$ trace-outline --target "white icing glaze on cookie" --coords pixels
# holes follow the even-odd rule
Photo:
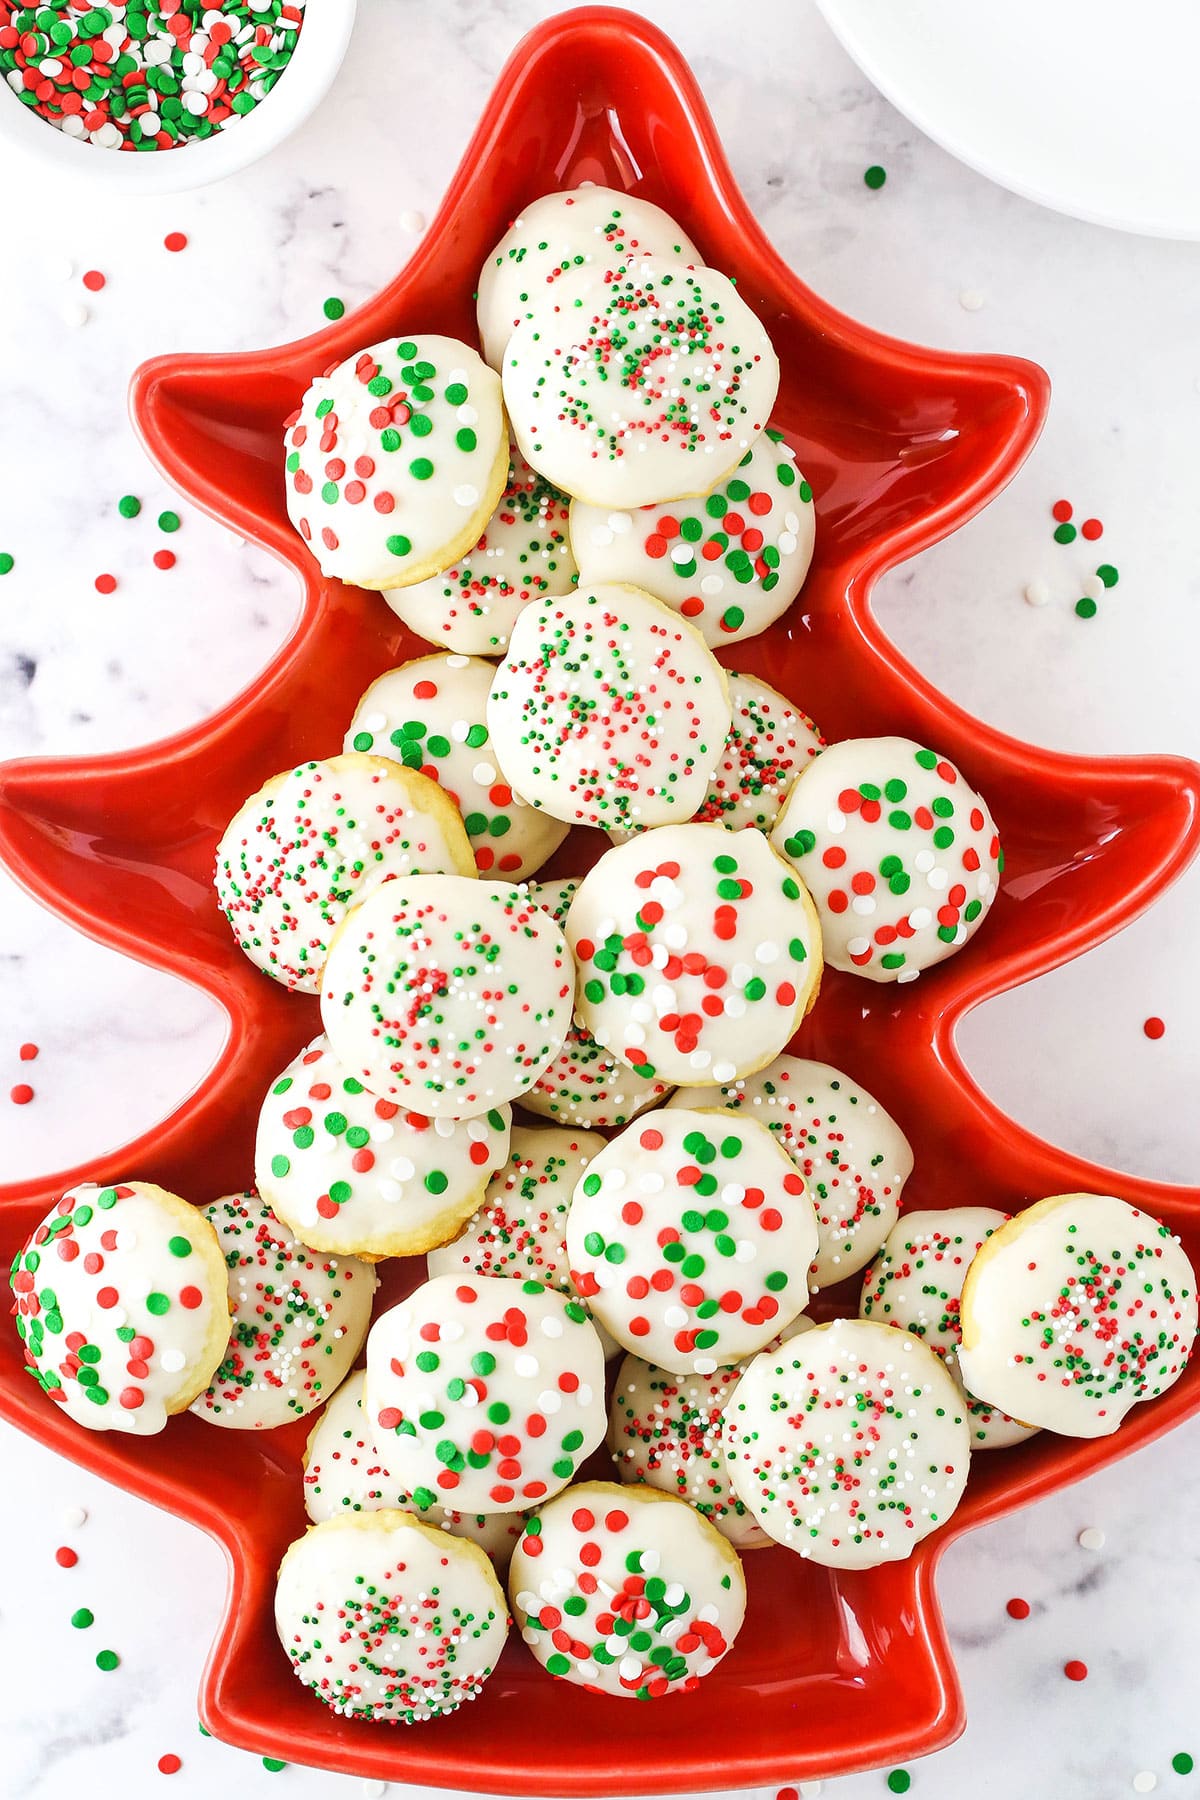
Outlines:
[[[855,1569],[906,1558],[921,1540],[948,1521],[962,1496],[969,1468],[970,1440],[961,1393],[939,1359],[913,1335],[864,1321],[841,1319],[794,1336],[754,1359],[724,1410],[726,1459],[734,1490],[770,1536],[802,1556],[830,1567]]]
[[[773,845],[792,860],[808,884],[821,917],[826,959],[832,966],[880,982],[909,982],[962,947],[980,926],[995,897],[1004,861],[988,807],[950,762],[907,738],[850,739],[828,747],[800,774],[772,834]]]
[[[985,1241],[1006,1221],[1007,1214],[986,1207],[953,1207],[938,1211],[918,1211],[906,1214],[896,1223],[866,1271],[860,1302],[860,1316],[912,1332],[940,1357],[961,1387],[957,1353],[961,1339],[960,1310],[962,1288],[969,1265]],[[973,1450],[1007,1447],[1027,1439],[1034,1431],[964,1391]]]
[[[550,1673],[598,1693],[643,1700],[694,1690],[731,1648],[745,1619],[746,1583],[737,1554],[708,1521],[686,1504],[652,1488],[624,1487],[610,1482],[586,1482],[566,1491],[531,1518],[513,1556],[508,1583],[515,1623],[533,1654]]]
[[[273,777],[245,801],[226,828],[217,847],[214,876],[218,901],[243,951],[257,967],[292,989],[316,994],[331,936],[350,906],[392,876],[416,873],[471,874],[474,863],[461,818],[436,785],[383,755],[350,754],[306,763]]]
[[[818,1218],[818,1250],[808,1277],[814,1290],[829,1286],[860,1270],[882,1245],[897,1217],[902,1189],[913,1168],[912,1148],[896,1123],[874,1097],[840,1071],[825,1063],[783,1055],[756,1073],[717,1091],[702,1087],[680,1088],[668,1104],[686,1107],[717,1104],[759,1120],[772,1131],[800,1169]]]
[[[578,965],[577,1016],[597,1040],[648,1078],[717,1085],[746,1076],[779,1054],[816,998],[822,968],[821,935],[815,911],[802,883],[756,830],[728,831],[718,825],[685,824],[643,834],[606,852],[585,878],[570,905],[566,935]]]
[[[486,719],[487,698],[495,672],[494,664],[478,658],[449,654],[418,658],[382,675],[367,689],[357,706],[345,739],[346,748],[389,756],[435,781],[460,811],[478,872],[517,881],[535,872],[562,841],[568,827],[516,796],[498,766]]]
[[[309,1517],[316,1523],[351,1512],[370,1512],[389,1507],[408,1511],[454,1536],[467,1537],[480,1546],[498,1571],[505,1569],[525,1523],[521,1513],[464,1514],[435,1504],[419,1510],[412,1497],[383,1465],[373,1442],[368,1439],[362,1407],[365,1370],[350,1375],[326,1405],[308,1437],[304,1466],[304,1498]]]
[[[335,1056],[375,1094],[433,1117],[466,1118],[490,1111],[523,1092],[560,1051],[571,1016],[573,965],[560,928],[519,889],[504,883],[420,875],[389,882],[349,914],[330,949],[322,991],[322,1020]]]
[[[634,588],[606,586],[530,603],[516,623],[487,700],[487,719],[499,761],[512,786],[535,806],[570,823],[638,829],[690,818],[700,805],[728,735],[731,713],[726,676],[697,633],[658,601]]]
[[[341,1516],[316,1525],[289,1547],[281,1564],[275,1598],[275,1630],[298,1678],[334,1712],[344,1717],[408,1725],[442,1717],[478,1695],[497,1662],[508,1633],[506,1600],[488,1559],[478,1547],[420,1522],[409,1513],[392,1510]]]
[[[673,1371],[712,1374],[719,1365],[740,1360],[765,1346],[808,1302],[807,1271],[817,1247],[816,1220],[799,1171],[771,1134],[754,1120],[731,1118],[722,1111],[668,1109],[634,1122],[598,1154],[576,1187],[567,1222],[567,1245],[574,1287],[622,1347]]]
[[[729,475],[767,426],[778,390],[779,366],[766,331],[725,275],[707,267],[687,267],[648,260],[606,283],[594,284],[558,316],[534,315],[518,324],[502,358],[504,398],[514,435],[526,459],[572,496],[609,508],[631,508],[709,491]]]
[[[209,1205],[204,1214],[214,1227],[227,1268],[232,1327],[227,1351],[205,1392],[193,1402],[191,1410],[211,1424],[241,1429],[270,1429],[307,1414],[331,1397],[356,1359],[366,1337],[377,1280],[371,1267],[350,1257],[337,1258],[305,1247],[256,1194],[230,1194]]]
[[[268,1091],[259,1118],[255,1157],[256,1183],[273,1208],[305,1244],[329,1251],[379,1257],[419,1254],[446,1240],[478,1205],[490,1176],[505,1163],[512,1112],[506,1104],[469,1119],[431,1118],[374,1095],[337,1058],[322,1034],[287,1066]]]
[[[463,1511],[494,1512],[532,1507],[564,1487],[605,1434],[604,1355],[598,1336],[581,1303],[537,1282],[471,1275],[434,1278],[376,1320],[368,1339],[365,1411],[369,1430],[384,1457],[410,1487],[420,1504],[451,1504]]]
[[[498,370],[515,326],[525,317],[548,317],[572,305],[588,287],[652,256],[662,262],[699,263],[699,254],[672,218],[659,207],[635,195],[589,184],[574,190],[543,195],[527,204],[485,261],[479,277],[477,314],[484,359]]]
[[[1013,1217],[991,1236],[970,1265],[961,1297],[962,1341],[958,1354],[960,1372],[970,1392],[1030,1424],[1088,1439],[1112,1434],[1134,1404],[1163,1394],[1182,1375],[1197,1332],[1195,1271],[1178,1240],[1155,1218],[1117,1197],[1077,1193],[1047,1198]]]
[[[478,542],[451,567],[421,583],[387,592],[388,605],[413,631],[441,649],[485,657],[502,655],[519,612],[530,599],[563,594],[574,586],[578,573],[568,538],[569,498],[529,466],[513,445],[505,489]]]
[[[768,1547],[772,1542],[730,1487],[723,1450],[722,1412],[745,1368],[745,1362],[719,1367],[709,1375],[675,1374],[632,1354],[625,1356],[616,1377],[610,1405],[609,1446],[622,1483],[646,1483],[687,1502],[711,1522],[738,1551]]]
[[[445,567],[477,540],[503,489],[507,470],[507,432],[498,377],[471,349],[454,339],[434,335],[386,340],[362,350],[315,379],[285,425],[286,499],[289,516],[325,574],[365,588],[386,589],[419,581]]]
[[[571,508],[571,540],[583,584],[627,582],[648,590],[694,624],[713,648],[757,635],[788,609],[806,578],[816,537],[812,489],[795,465],[795,453],[778,432],[767,429],[744,454],[733,473],[705,495],[623,510],[576,501]]]
[[[569,1028],[561,1051],[529,1090],[521,1096],[520,1105],[527,1111],[573,1127],[620,1127],[672,1091],[669,1083],[639,1074],[626,1061],[611,1054],[575,1021]],[[569,878],[555,882],[529,884],[531,898],[564,926],[570,903],[582,878]]]
[[[184,1410],[207,1385],[222,1358],[230,1333],[225,1264],[212,1227],[204,1215],[168,1191],[140,1181],[101,1185],[82,1183],[66,1191],[16,1254],[10,1272],[18,1334],[24,1346],[26,1366],[46,1395],[77,1423],[92,1429],[151,1435],[163,1430],[169,1415]]]

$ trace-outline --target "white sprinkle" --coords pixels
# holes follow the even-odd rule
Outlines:
[[[1140,1772],[1134,1776],[1132,1783],[1133,1790],[1140,1794],[1147,1794],[1153,1792],[1157,1786],[1157,1775],[1152,1771],[1146,1770]]]
[[[703,577],[699,584],[701,593],[710,596],[718,594],[723,588],[723,579],[719,576],[710,574]]]
[[[786,531],[779,536],[778,547],[781,555],[791,554],[797,548],[797,540],[794,532]]]
[[[390,1166],[390,1172],[393,1178],[401,1182],[405,1182],[411,1180],[414,1174],[414,1165],[410,1159],[402,1156],[393,1160]]]
[[[629,513],[617,511],[609,514],[607,523],[612,532],[616,535],[625,535],[631,531],[633,522]]]
[[[385,1782],[371,1779],[365,1779],[362,1783],[362,1791],[368,1800],[379,1800],[389,1792],[389,1784]]]
[[[522,1354],[515,1357],[513,1366],[516,1375],[523,1378],[532,1378],[538,1374],[540,1366],[536,1357],[530,1354]]]
[[[985,305],[985,297],[979,289],[965,289],[960,292],[959,303],[964,310],[971,312],[978,312]]]
[[[88,1516],[87,1510],[79,1505],[62,1509],[60,1516],[60,1522],[66,1529],[75,1529],[81,1527],[87,1522]]]
[[[1051,593],[1048,584],[1040,580],[1032,580],[1024,587],[1024,599],[1030,606],[1037,607],[1045,606],[1051,598]]]
[[[478,503],[479,495],[477,488],[470,484],[461,484],[453,489],[453,496],[455,503],[461,507],[472,507]]]
[[[420,211],[409,209],[402,212],[400,216],[400,225],[403,230],[413,233],[420,233],[425,229],[426,223],[425,216]]]
[[[1081,585],[1081,590],[1083,595],[1095,601],[1100,601],[1104,597],[1106,590],[1103,582],[1097,575],[1091,575],[1084,579]]]
[[[856,936],[847,941],[846,950],[851,956],[864,955],[870,948],[870,939],[862,936]]]
[[[1077,1540],[1080,1546],[1086,1550],[1095,1552],[1102,1549],[1106,1541],[1105,1533],[1099,1527],[1088,1527],[1080,1532]]]
[[[99,148],[117,148],[122,141],[121,132],[115,123],[110,120],[105,122],[99,129],[91,134],[91,139]]]
[[[626,1682],[631,1682],[637,1679],[642,1673],[642,1665],[636,1656],[628,1655],[623,1657],[618,1665],[618,1669],[621,1676]]]
[[[486,762],[480,762],[474,766],[471,772],[474,780],[482,786],[490,786],[496,779],[496,771],[493,765]]]
[[[924,907],[917,907],[912,910],[908,916],[908,923],[915,930],[922,930],[931,924],[933,916],[931,909]]]
[[[725,1083],[732,1080],[736,1072],[736,1064],[729,1062],[722,1061],[713,1063],[710,1072],[715,1082]]]
[[[909,968],[901,971],[896,978],[898,984],[909,984],[919,978],[920,970],[915,968]]]
[[[800,1783],[798,1790],[799,1800],[818,1800],[823,1792],[823,1782],[819,1781]]]
[[[770,964],[778,960],[780,953],[780,946],[773,941],[767,940],[757,945],[755,951],[756,960],[761,964]]]
[[[159,1361],[161,1368],[168,1373],[176,1373],[185,1367],[187,1359],[182,1351],[176,1348],[169,1348],[162,1351]]]
[[[690,545],[686,542],[673,548],[670,554],[672,562],[678,565],[684,565],[694,561],[694,553]]]
[[[199,117],[208,111],[208,100],[205,94],[194,90],[183,95],[182,104],[191,115]]]
[[[612,544],[614,537],[612,530],[606,526],[600,525],[593,528],[591,534],[591,541],[595,547],[607,547]]]

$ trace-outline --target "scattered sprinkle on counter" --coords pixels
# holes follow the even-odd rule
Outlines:
[[[164,239],[164,246],[169,252],[176,253],[180,252],[186,248],[188,243],[187,235],[178,231],[174,231],[167,234]]]
[[[182,1766],[182,1759],[174,1753],[166,1753],[158,1759],[157,1767],[160,1773],[167,1775],[172,1775],[178,1772]]]
[[[323,311],[326,318],[335,321],[342,318],[346,309],[344,301],[337,297],[328,297],[323,304]]]
[[[71,328],[80,328],[88,322],[90,315],[87,307],[80,301],[72,300],[63,304],[59,310],[59,316],[62,323]]]
[[[1172,1768],[1177,1774],[1185,1775],[1192,1772],[1194,1765],[1194,1758],[1188,1752],[1178,1752],[1172,1758]]]
[[[103,1672],[113,1672],[119,1665],[120,1659],[117,1653],[109,1648],[99,1652],[96,1657],[96,1666]]]
[[[985,297],[981,290],[972,288],[961,290],[959,297],[960,307],[969,312],[976,312],[982,309],[985,304]]]
[[[866,186],[872,190],[877,190],[883,187],[888,177],[885,168],[880,165],[872,165],[864,171],[863,179]]]
[[[1106,588],[1111,588],[1118,584],[1119,574],[1117,568],[1110,564],[1106,563],[1098,566],[1096,574]]]
[[[285,1761],[269,1757],[262,1758],[264,1768],[271,1772],[279,1772],[285,1769],[287,1765]]]
[[[108,595],[114,592],[118,585],[117,578],[109,573],[102,573],[95,578],[94,584],[96,591],[104,595]]]
[[[1083,1529],[1078,1536],[1078,1542],[1081,1548],[1093,1552],[1097,1552],[1103,1548],[1106,1541],[1105,1533],[1099,1528],[1094,1526]]]
[[[1088,1670],[1086,1663],[1076,1659],[1072,1659],[1065,1664],[1063,1671],[1067,1679],[1073,1682],[1082,1682],[1087,1678]]]
[[[1032,580],[1024,587],[1024,599],[1030,606],[1043,607],[1048,604],[1051,597],[1049,586],[1042,580]]]
[[[904,1769],[895,1769],[888,1774],[887,1785],[891,1793],[900,1794],[907,1793],[911,1785],[911,1775]]]
[[[73,1627],[80,1630],[89,1628],[94,1622],[94,1615],[90,1609],[84,1607],[76,1610],[71,1616],[70,1622]]]
[[[64,1545],[55,1550],[55,1560],[59,1566],[68,1569],[77,1565],[79,1559],[77,1553],[73,1548]]]
[[[0,575],[5,575],[9,573],[14,566],[14,558],[9,552],[0,552]]]
[[[169,534],[177,532],[180,528],[181,522],[180,516],[172,510],[166,510],[159,514],[157,522],[160,530]]]
[[[1103,533],[1103,523],[1097,518],[1090,518],[1085,520],[1080,528],[1081,535],[1085,540],[1094,541],[1100,538]]]
[[[1150,1016],[1144,1021],[1143,1030],[1145,1036],[1152,1040],[1160,1039],[1165,1033],[1165,1023],[1160,1017]]]
[[[0,0],[0,74],[20,102],[67,136],[106,149],[137,151],[171,149],[208,138],[257,108],[290,63],[302,24],[305,0],[260,0],[252,9],[246,0],[220,0],[207,7],[202,0],[137,0],[137,4],[87,6],[84,0],[30,7]],[[168,249],[182,249],[187,238],[175,232],[166,240]]]
[[[1084,596],[1075,602],[1074,612],[1082,619],[1089,619],[1095,616],[1098,610],[1096,601],[1090,597]]]
[[[141,513],[141,500],[130,493],[121,497],[118,503],[118,511],[121,517],[127,519],[135,518]]]
[[[60,1522],[65,1528],[74,1529],[82,1527],[87,1521],[88,1515],[86,1509],[76,1506],[64,1508],[60,1514]]]
[[[1021,1597],[1014,1597],[1008,1601],[1006,1609],[1009,1616],[1015,1620],[1023,1620],[1029,1617],[1031,1609],[1029,1602]]]
[[[426,225],[426,220],[423,213],[413,210],[406,210],[400,214],[400,225],[403,230],[416,234],[423,232]]]
[[[158,549],[153,556],[153,565],[160,570],[168,570],[174,567],[177,559],[174,552],[168,549]]]
[[[1132,1780],[1132,1786],[1135,1793],[1146,1794],[1153,1792],[1158,1786],[1157,1776],[1153,1771],[1145,1770],[1136,1774]]]
[[[30,1042],[26,1042],[21,1045],[19,1051],[19,1057],[21,1061],[31,1061],[36,1059],[39,1053],[39,1047],[36,1043]]]
[[[88,270],[82,277],[83,286],[91,292],[99,292],[106,286],[106,276],[100,270]]]
[[[21,1106],[29,1104],[35,1097],[34,1089],[28,1083],[20,1083],[13,1086],[10,1091],[10,1098],[13,1103]]]
[[[1076,527],[1072,523],[1063,521],[1057,525],[1053,534],[1055,541],[1061,545],[1068,545],[1074,541],[1077,535]]]

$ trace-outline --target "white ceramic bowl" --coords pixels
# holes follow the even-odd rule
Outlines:
[[[293,57],[273,89],[251,113],[211,137],[167,150],[126,153],[69,137],[20,102],[0,79],[0,162],[6,161],[9,150],[65,180],[86,180],[123,194],[173,193],[205,185],[243,169],[276,147],[313,112],[334,81],[348,47],[358,0],[308,0]]]

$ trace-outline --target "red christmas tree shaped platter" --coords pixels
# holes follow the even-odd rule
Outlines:
[[[357,695],[385,667],[428,648],[407,635],[377,596],[325,582],[285,519],[281,427],[313,374],[377,338],[432,330],[474,339],[473,287],[484,256],[522,205],[538,194],[591,179],[647,196],[673,212],[712,264],[731,273],[772,334],[784,372],[776,415],[815,491],[819,522],[815,567],[791,614],[725,659],[767,676],[818,718],[828,737],[897,731],[943,750],[990,801],[1007,851],[1006,877],[991,917],[973,945],[908,988],[884,988],[832,972],[795,1048],[849,1069],[899,1117],[917,1151],[909,1205],[976,1203],[1014,1209],[1047,1193],[1079,1188],[1118,1192],[1167,1221],[1200,1259],[1200,1195],[1095,1168],[1033,1138],[997,1111],[966,1074],[955,1048],[956,1022],[981,1001],[1091,948],[1150,904],[1186,865],[1198,843],[1199,768],[1174,757],[1075,760],[1019,744],[972,720],[931,688],[880,634],[868,602],[877,575],[953,530],[1006,485],[1037,437],[1049,398],[1044,373],[1014,358],[950,356],[904,345],[858,326],[829,308],[786,269],[747,213],[692,75],[659,31],[623,12],[585,7],[536,28],[509,60],[427,238],[396,280],[365,307],[305,341],[249,355],[159,358],[136,373],[132,409],[151,456],[185,496],[296,569],[305,596],[292,636],[253,686],[200,728],[134,753],[82,761],[32,760],[0,768],[0,853],[12,873],[48,907],[100,941],[197,984],[226,1010],[229,1040],[204,1083],[152,1132],[80,1169],[0,1189],[0,1248],[7,1259],[61,1190],[76,1178],[149,1177],[199,1201],[248,1181],[258,1092],[317,1028],[315,1002],[286,995],[241,957],[215,904],[209,879],[215,839],[245,794],[291,762],[336,751]],[[641,1793],[790,1781],[910,1758],[951,1741],[965,1717],[933,1587],[937,1560],[952,1536],[1089,1474],[1200,1408],[1200,1365],[1107,1441],[1041,1438],[976,1460],[965,1500],[949,1526],[903,1563],[856,1575],[821,1570],[780,1549],[749,1556],[750,1618],[735,1651],[698,1692],[650,1709],[554,1689],[515,1642],[479,1701],[413,1733],[335,1718],[294,1680],[272,1632],[273,1575],[283,1550],[305,1525],[299,1475],[305,1423],[262,1436],[214,1431],[187,1415],[146,1441],[83,1431],[50,1405],[23,1372],[16,1334],[0,1333],[0,1413],[43,1442],[211,1533],[224,1546],[231,1575],[225,1617],[203,1678],[200,1713],[216,1735],[260,1752],[366,1776],[523,1794]],[[394,1297],[423,1277],[421,1263],[387,1266],[385,1294]],[[595,855],[594,840],[578,839],[554,859],[564,872]]]

